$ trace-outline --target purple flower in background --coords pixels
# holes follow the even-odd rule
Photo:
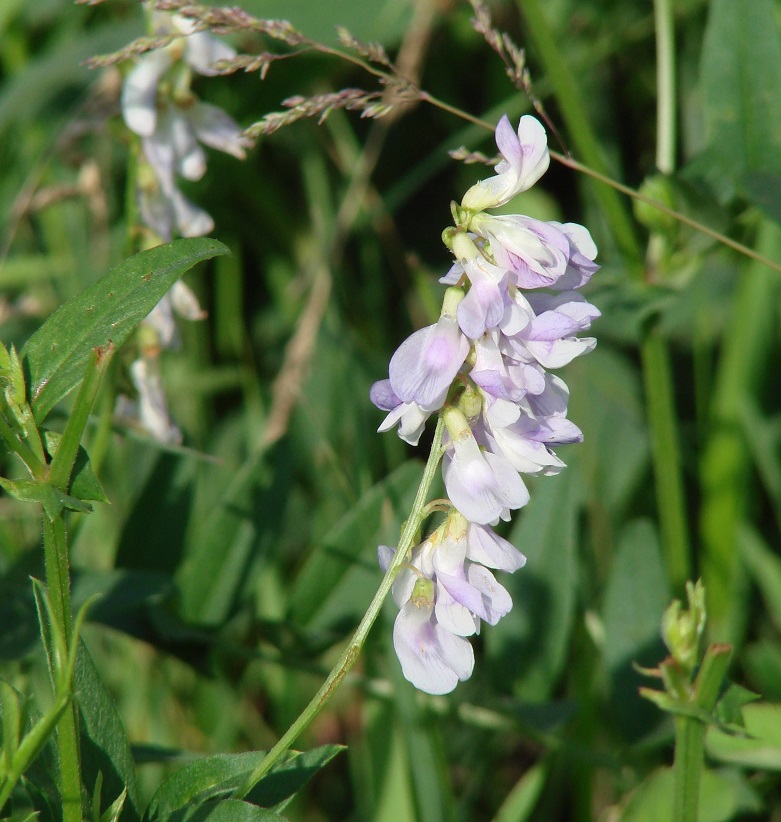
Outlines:
[[[214,224],[210,215],[187,200],[176,185],[176,174],[190,180],[199,180],[206,171],[206,156],[198,140],[243,160],[248,143],[241,135],[240,127],[219,108],[193,100],[186,108],[170,105],[162,107],[156,120],[157,126],[151,135],[143,137],[141,141],[143,156],[154,174],[154,179],[141,186],[140,210],[145,223],[164,240],[171,240],[175,231],[184,237],[204,236],[213,229]]]

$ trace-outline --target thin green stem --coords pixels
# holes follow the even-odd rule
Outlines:
[[[673,822],[697,822],[700,780],[703,762],[704,742],[707,725],[696,717],[678,715],[675,721],[675,755],[673,767],[674,779],[674,795]],[[708,715],[712,712],[716,704],[719,692],[731,658],[731,645],[715,644],[708,648],[693,688],[693,703]]]
[[[50,654],[52,680],[57,691],[65,680],[61,666],[69,665],[68,683],[72,677],[72,667],[76,651],[70,595],[69,554],[64,512],[52,521],[44,515],[44,546],[47,590],[51,605],[52,637],[59,636],[63,638],[66,654],[64,659],[60,653]],[[110,361],[114,346],[110,344],[106,348],[93,350],[74,406],[50,466],[48,480],[52,487],[67,491],[83,433],[95,400],[102,376]],[[75,705],[70,703],[63,711],[57,723],[57,739],[63,818],[63,822],[81,822],[82,818],[80,757],[78,723]]]
[[[246,796],[258,782],[273,766],[326,704],[355,662],[390,590],[398,570],[406,560],[424,518],[424,507],[441,458],[441,445],[444,428],[443,417],[440,413],[427,463],[409,516],[405,523],[397,549],[377,591],[347,647],[324,683],[304,710],[257,767],[233,795],[238,799]]]
[[[55,728],[59,719],[67,708],[70,700],[70,693],[61,693],[54,704],[25,737],[14,754],[13,759],[3,779],[0,783],[0,812],[3,809],[17,783],[44,746]]]
[[[687,580],[691,578],[691,564],[684,489],[673,384],[668,347],[656,328],[651,327],[641,345],[642,367],[648,411],[657,505],[666,570],[671,586],[676,593],[683,592]]]
[[[43,530],[47,589],[49,594],[54,618],[58,621],[60,631],[65,638],[68,654],[72,653],[72,615],[70,597],[68,547],[65,523],[61,517],[50,522],[45,515]],[[72,703],[63,712],[57,724],[57,741],[60,776],[60,787],[63,806],[63,822],[82,822],[80,759],[77,721],[75,707]],[[60,683],[59,671],[52,670],[53,683]],[[52,626],[52,636],[58,630],[57,626]],[[66,660],[60,660],[61,664],[66,664]]]
[[[670,585],[676,593],[682,593],[691,573],[691,556],[687,523],[687,516],[673,381],[668,345],[653,323],[648,329],[641,346],[641,353],[652,450],[657,506],[665,565]],[[663,173],[672,173],[675,167],[676,125],[675,115],[674,40],[672,9],[669,0],[655,0],[655,18],[657,25],[657,166]],[[646,278],[652,280],[661,262],[667,255],[667,239],[659,234],[651,234],[646,255]]]
[[[50,466],[49,481],[52,486],[62,491],[67,492],[71,474],[78,452],[83,434],[93,408],[102,377],[111,359],[114,350],[113,343],[104,348],[97,348],[92,351],[87,366],[85,376],[80,386],[76,401]]]
[[[589,166],[604,173],[607,167],[600,146],[583,103],[584,97],[579,89],[566,60],[544,16],[539,0],[515,0],[525,19],[539,58],[545,69],[575,148]],[[608,221],[618,246],[635,275],[639,278],[643,272],[640,263],[642,255],[631,217],[624,204],[617,196],[614,188],[597,186],[594,193]]]
[[[16,436],[12,428],[8,424],[0,413],[0,435],[10,450],[15,453],[24,463],[34,477],[39,478],[45,473],[46,465],[38,457],[30,446]]]
[[[674,36],[674,22],[671,0],[654,0],[654,11],[656,34],[657,80],[657,134],[656,163],[658,170],[665,174],[671,174],[675,168],[677,136],[676,117],[675,49]]]
[[[697,719],[680,716],[675,718],[675,754],[673,767],[674,773],[674,799],[673,818],[674,822],[697,822],[700,775],[704,749],[704,738],[705,726]]]

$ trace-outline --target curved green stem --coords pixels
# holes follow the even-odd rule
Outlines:
[[[304,710],[257,767],[234,793],[234,797],[243,799],[273,766],[322,709],[354,664],[391,588],[397,572],[406,560],[425,515],[426,500],[441,457],[441,445],[444,428],[443,416],[440,412],[429,456],[410,514],[404,525],[396,552],[369,607],[345,650],[324,683]]]
[[[17,437],[0,412],[0,436],[5,442],[8,448],[18,456],[25,464],[33,476],[40,478],[46,472],[46,466],[27,443]]]

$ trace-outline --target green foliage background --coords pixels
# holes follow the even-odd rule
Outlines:
[[[379,583],[375,546],[395,543],[422,470],[421,457],[392,436],[374,433],[383,416],[367,401],[371,381],[385,377],[391,351],[414,329],[435,320],[448,256],[440,241],[450,206],[484,170],[450,161],[446,150],[463,144],[492,154],[490,133],[422,103],[390,121],[369,122],[337,111],[321,126],[304,121],[262,141],[244,163],[212,152],[206,177],[186,190],[216,218],[214,236],[233,250],[187,276],[210,313],[207,322],[181,326],[182,348],[163,357],[172,413],[186,433],[185,449],[165,449],[111,419],[116,394],[129,391],[133,343],[114,362],[86,446],[111,503],[72,518],[74,607],[100,591],[83,633],[97,672],[82,672],[81,688],[100,677],[116,700],[138,769],[138,803],[144,808],[164,776],[199,754],[268,749],[323,680]],[[332,742],[349,745],[284,811],[300,820],[639,820],[668,818],[673,723],[636,692],[647,681],[633,668],[662,660],[659,618],[686,578],[705,577],[713,639],[735,644],[732,678],[771,701],[781,700],[779,273],[555,163],[540,184],[506,208],[541,218],[583,222],[596,238],[603,267],[586,293],[604,314],[594,327],[599,348],[562,374],[571,388],[571,417],[584,431],[585,443],[562,450],[567,472],[531,482],[532,502],[517,515],[507,535],[529,558],[525,569],[502,581],[513,594],[514,611],[478,639],[476,674],[449,698],[423,698],[402,679],[389,636],[396,608],[389,604],[357,667],[299,745],[303,750]],[[526,48],[535,91],[575,157],[636,188],[776,261],[781,261],[781,5],[773,0],[676,0],[675,15],[679,129],[675,174],[656,175],[655,25],[651,3],[620,0],[496,0],[494,23]],[[127,255],[126,192],[128,137],[118,114],[119,74],[86,70],[80,61],[124,46],[144,29],[137,3],[116,1],[90,8],[59,0],[5,0],[0,13],[0,338],[18,346],[61,304]],[[395,52],[416,37],[423,89],[491,123],[532,109],[504,77],[502,64],[470,26],[468,3],[243,0],[253,15],[288,18],[309,36],[334,45],[336,23]],[[0,500],[0,657],[3,677],[35,705],[50,692],[28,576],[42,577],[39,525],[33,513],[4,495]],[[763,705],[754,746],[710,734],[701,819],[781,819],[781,716]],[[337,60],[310,54],[274,65],[263,83],[254,75],[199,79],[197,91],[247,126],[290,96],[366,85],[370,79]],[[237,44],[248,52],[265,47],[250,36]]]

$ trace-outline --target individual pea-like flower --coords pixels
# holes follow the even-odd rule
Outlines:
[[[479,633],[481,621],[494,625],[513,608],[509,592],[497,580],[489,568],[512,572],[523,566],[525,559],[511,544],[486,527],[468,523],[457,510],[452,510],[443,524],[426,540],[414,549],[409,562],[402,566],[393,584],[393,596],[400,610],[394,625],[393,642],[405,677],[419,689],[432,694],[448,693],[471,675],[474,665],[474,652],[466,637]],[[386,570],[394,556],[394,549],[381,545],[377,551],[381,567]]]
[[[395,394],[404,402],[413,403],[425,410],[435,410],[441,407],[456,375],[463,364],[469,350],[469,343],[461,331],[455,317],[449,313],[443,313],[436,324],[420,329],[403,342],[391,359],[389,368],[390,384]]]
[[[489,215],[481,212],[470,221],[470,228],[488,239],[491,251],[497,266],[509,272],[512,284],[522,288],[552,287],[566,273],[570,255],[570,242],[566,234],[554,225],[520,215]]]
[[[506,115],[501,118],[496,130],[496,143],[503,158],[496,167],[496,175],[473,185],[466,193],[461,204],[463,209],[478,212],[497,207],[506,203],[518,194],[532,187],[548,168],[550,160],[547,145],[547,139],[544,128],[537,119],[529,115],[521,117],[517,133],[513,129]]]
[[[184,237],[204,236],[213,229],[214,223],[209,214],[187,200],[176,185],[177,174],[189,180],[199,180],[206,171],[206,158],[200,142],[244,160],[248,141],[242,136],[240,127],[218,107],[203,103],[190,96],[185,105],[163,104],[157,118],[157,127],[151,135],[141,138],[142,157],[153,172],[153,177],[140,180],[140,210],[145,223],[164,240],[170,240],[175,232]]]
[[[470,283],[470,289],[458,306],[458,322],[464,334],[472,340],[479,339],[487,329],[496,327],[501,321],[504,314],[508,291],[508,274],[506,270],[492,264],[480,254],[473,242],[462,235],[458,235],[454,242],[454,252],[458,254],[463,249],[468,256],[464,256],[461,260],[464,272]]]
[[[531,295],[525,297],[518,292],[514,297],[515,302],[525,308],[534,302],[540,310],[524,327],[512,334],[506,334],[503,338],[505,351],[512,357],[528,362],[535,361],[545,368],[560,368],[576,357],[593,349],[597,339],[576,337],[577,332],[588,329],[592,320],[600,316],[600,312],[580,295],[572,292],[565,292],[560,295],[538,295],[537,300]]]
[[[447,408],[445,412],[445,423],[450,439],[450,447],[443,457],[443,477],[449,498],[468,521],[483,524],[496,523],[499,519],[510,520],[510,511],[524,506],[529,501],[529,493],[517,471],[504,456],[480,448],[469,424],[463,414],[455,408]]]

